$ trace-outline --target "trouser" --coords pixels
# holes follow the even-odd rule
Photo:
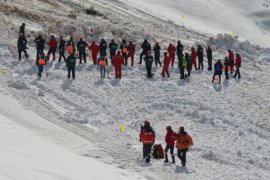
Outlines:
[[[42,77],[42,73],[44,68],[44,65],[38,65],[38,77]]]
[[[174,153],[174,145],[166,145],[165,150],[165,161],[168,162],[168,155],[167,154],[170,149],[170,153],[172,157],[172,161],[175,162]]]
[[[211,72],[212,68],[212,59],[210,57],[208,60],[208,70],[210,70]]]
[[[140,60],[139,64],[142,64],[142,60],[143,56],[146,56],[147,54],[147,52],[143,51],[140,55]]]
[[[180,79],[185,79],[185,75],[184,70],[185,72],[185,67],[181,66],[180,66],[179,70],[180,68]]]
[[[197,69],[197,64],[196,60],[194,61],[192,61],[192,65],[191,70],[193,66],[194,65],[196,71]]]
[[[240,70],[239,66],[237,69],[236,67],[236,71],[234,76],[236,79],[237,74],[239,79],[241,78]]]
[[[134,64],[134,54],[128,54],[126,60],[127,58],[127,62],[130,57],[131,59],[131,66],[135,65]]]
[[[166,73],[167,77],[170,77],[169,70],[168,72],[168,67],[163,66],[162,73],[162,77],[166,77],[165,76]]]
[[[186,68],[187,70],[188,75],[189,77],[191,73],[192,65],[190,64],[188,64]]]
[[[122,56],[124,60],[123,64],[126,65],[127,65],[127,53],[122,53]]]
[[[222,74],[218,73],[215,72],[213,76],[212,83],[214,82],[216,74],[217,75],[219,76],[219,85],[221,81],[221,75]]]
[[[147,74],[147,78],[152,78],[152,72],[151,71],[152,67],[150,66],[151,67],[146,66]]]
[[[225,79],[229,80],[227,79],[229,79],[228,68],[229,67],[226,67],[225,72]]]
[[[105,78],[106,68],[106,66],[104,66],[100,65],[100,70],[101,78]]]
[[[174,66],[175,56],[175,54],[169,54],[169,59],[171,63],[171,66]]]
[[[199,58],[199,63],[198,67],[199,71],[201,67],[203,71],[204,68],[203,63],[203,58]]]
[[[234,61],[233,60],[229,62],[229,66],[231,71],[231,75],[233,73],[234,69]]]
[[[121,68],[122,70],[121,66],[115,66],[115,78],[121,78],[122,73],[121,75]]]
[[[110,51],[111,64],[114,65],[113,59],[116,53],[115,51]]]
[[[79,52],[79,56],[80,62],[78,63],[82,64],[82,58],[86,64],[86,53],[84,52]]]
[[[43,49],[37,49],[36,60],[36,62],[39,58],[39,54],[45,50]]]
[[[49,50],[47,54],[48,58],[49,61],[50,58],[51,53],[53,56],[53,60],[55,60],[55,58],[56,48],[49,48]]]
[[[155,63],[157,68],[157,64],[159,64],[161,68],[162,65],[160,61],[160,56],[155,56]]]
[[[21,60],[21,53],[24,52],[24,54],[26,57],[27,59],[28,57],[28,55],[25,48],[23,49],[19,48],[18,51],[19,60]]]
[[[179,158],[181,161],[182,166],[185,166],[186,164],[186,154],[188,150],[189,149],[178,149],[177,154]]]
[[[146,162],[149,162],[151,157],[151,151],[153,144],[143,144],[143,157],[146,158]]]
[[[92,52],[92,58],[94,66],[95,65],[97,64],[97,54],[93,54]]]
[[[64,58],[64,62],[65,60],[66,62],[65,51],[64,49],[59,49],[59,60],[57,61],[61,62],[62,56]]]
[[[70,79],[70,75],[72,71],[72,78],[75,79],[75,67],[71,68],[68,68],[68,79]]]

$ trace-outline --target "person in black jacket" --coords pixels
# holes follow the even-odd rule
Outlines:
[[[21,60],[21,54],[23,51],[26,57],[27,59],[28,57],[28,53],[27,55],[26,49],[27,41],[23,33],[20,33],[20,35],[17,42],[18,52],[19,60]]]
[[[217,75],[219,76],[219,85],[221,81],[221,78],[223,66],[221,62],[221,60],[219,60],[215,63],[214,68],[214,73],[212,81],[213,84],[214,82],[216,74]]]
[[[114,39],[112,39],[110,44],[109,45],[110,52],[111,64],[114,65],[113,59],[116,54],[116,53],[118,46],[115,42]]]
[[[228,71],[229,73],[229,67],[230,65],[228,57],[225,57],[224,63],[225,69],[225,79],[228,80],[229,78]]]
[[[37,51],[36,60],[38,60],[39,53],[44,52],[45,45],[45,41],[42,37],[42,35],[40,35],[34,39],[35,44],[36,42],[36,47]]]
[[[107,44],[107,42],[103,39],[101,39],[101,41],[99,45],[100,49],[100,55],[102,56],[106,56]]]
[[[204,68],[203,63],[203,52],[204,54],[203,49],[201,45],[198,45],[197,53],[198,57],[198,62],[199,62],[198,66],[198,70],[200,70],[201,67],[203,71]]]
[[[66,42],[61,35],[59,45],[58,50],[59,48],[59,62],[61,62],[61,59],[63,56],[64,60],[65,61],[66,61],[65,52]]]
[[[212,71],[212,50],[210,45],[209,44],[207,50],[206,48],[207,53],[208,65],[208,70],[211,71]]]
[[[139,64],[142,64],[142,60],[143,56],[147,56],[149,50],[150,52],[151,50],[151,46],[149,42],[145,39],[144,42],[141,47],[143,50],[141,54],[140,55],[140,60]]]
[[[162,66],[162,65],[160,61],[160,50],[161,50],[160,46],[158,42],[155,43],[157,44],[155,44],[153,49],[154,53],[156,68],[158,63],[159,64],[161,68]]]

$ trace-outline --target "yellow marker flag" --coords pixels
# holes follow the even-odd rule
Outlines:
[[[180,18],[183,20],[185,20],[187,17],[184,15],[183,14]]]
[[[3,73],[3,72],[0,68],[0,75],[4,74]]]
[[[237,35],[237,33],[236,32],[232,32],[231,36],[232,34],[232,37],[236,37]]]
[[[122,133],[123,132],[126,130],[125,126],[121,125],[119,129]]]

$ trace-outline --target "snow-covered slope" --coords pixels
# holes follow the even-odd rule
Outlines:
[[[201,32],[210,33],[215,35],[219,33],[227,33],[240,36],[240,39],[244,40],[248,40],[253,43],[258,44],[262,46],[269,47],[270,35],[270,22],[269,18],[270,14],[270,9],[264,6],[264,0],[188,0],[146,0],[120,0],[130,6],[133,6],[138,8],[145,12],[149,13],[155,16],[174,21],[175,23],[189,27]]]

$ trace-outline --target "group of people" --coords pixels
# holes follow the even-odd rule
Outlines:
[[[122,78],[122,65],[127,65],[130,58],[132,67],[134,65],[136,46],[131,40],[128,44],[124,38],[119,46],[113,38],[109,44],[102,38],[99,44],[94,41],[90,44],[89,44],[81,37],[76,46],[72,36],[67,42],[61,36],[59,40],[55,37],[53,35],[47,43],[49,50],[45,56],[44,51],[46,42],[40,34],[35,40],[37,53],[36,58],[36,63],[39,70],[38,75],[40,78],[43,71],[43,68],[50,59],[51,55],[54,61],[56,58],[56,52],[58,47],[59,55],[58,61],[61,62],[62,57],[66,63],[68,71],[68,78],[70,78],[72,72],[72,78],[75,79],[76,56],[75,55],[77,51],[79,58],[79,64],[86,63],[87,61],[87,56],[86,49],[90,49],[92,60],[94,65],[98,65],[100,69],[101,78],[105,78],[105,74],[107,70],[108,62],[107,51],[109,52],[109,56],[111,63],[115,70],[115,78]],[[204,48],[199,44],[196,51],[194,47],[191,48],[191,52],[184,52],[184,46],[179,39],[176,46],[170,43],[163,55],[164,59],[162,65],[161,58],[161,48],[159,42],[155,42],[153,49],[150,43],[145,39],[141,47],[143,51],[140,53],[139,64],[144,60],[147,73],[147,78],[153,78],[152,68],[154,61],[157,68],[158,65],[163,68],[161,73],[162,77],[170,77],[169,68],[171,64],[172,68],[175,64],[175,57],[178,57],[178,67],[180,71],[180,79],[184,79],[190,76],[193,69],[197,70],[204,69]],[[219,82],[220,82],[223,69],[225,70],[226,79],[229,79],[228,72],[229,70],[233,72],[235,65],[236,69],[234,77],[241,78],[240,72],[241,62],[241,57],[237,53],[235,61],[233,53],[230,49],[229,53],[225,60],[224,65],[222,65],[221,60],[218,60],[214,67],[213,83],[217,74],[219,77]],[[18,41],[18,46],[19,60],[21,60],[21,54],[23,51],[27,59],[28,57],[27,50],[27,41],[25,37],[25,26],[24,22],[20,28],[20,35]],[[210,44],[206,49],[208,64],[208,70],[212,71],[212,50]],[[66,50],[69,56],[66,59]]]
[[[193,141],[191,136],[186,132],[184,127],[182,125],[179,129],[179,133],[176,133],[173,131],[171,126],[167,126],[166,128],[167,132],[165,138],[166,145],[165,150],[165,161],[163,162],[167,163],[169,162],[168,157],[168,152],[169,150],[171,155],[172,161],[172,163],[175,163],[174,148],[176,144],[177,151],[177,155],[181,162],[182,166],[186,166],[186,152],[187,154],[189,147],[193,146]],[[155,132],[151,126],[149,121],[145,119],[144,124],[141,128],[140,134],[139,136],[140,140],[143,144],[143,158],[145,158],[146,163],[149,163],[151,158],[151,151],[153,146],[155,142]]]

